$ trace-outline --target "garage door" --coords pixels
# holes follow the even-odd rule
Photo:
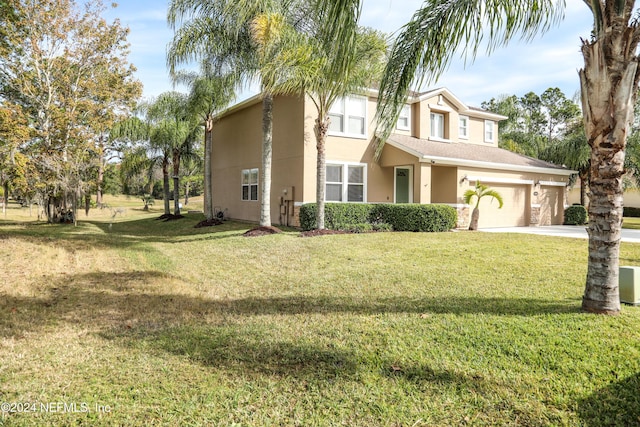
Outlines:
[[[546,225],[559,225],[563,223],[564,201],[564,187],[554,186],[543,186],[540,187],[540,220],[539,224],[543,226]]]
[[[525,226],[529,225],[530,215],[529,185],[499,184],[488,184],[490,188],[500,193],[504,202],[503,208],[499,209],[499,204],[491,198],[487,197],[483,197],[480,204],[479,228],[519,226]]]

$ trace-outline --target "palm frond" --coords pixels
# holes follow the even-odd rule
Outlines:
[[[376,112],[378,141],[376,152],[377,159],[381,154],[383,145],[393,129],[411,88],[436,81],[449,65],[454,55],[461,54],[466,60],[473,60],[484,45],[487,54],[518,36],[524,40],[529,41],[535,36],[546,31],[563,17],[565,5],[564,0],[452,0],[444,2],[439,0],[426,0],[408,24],[404,26],[394,45],[380,85],[380,101]]]

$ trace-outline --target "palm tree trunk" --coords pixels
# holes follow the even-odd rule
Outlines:
[[[98,146],[99,150],[98,171],[96,182],[96,205],[98,208],[102,207],[103,199],[103,193],[102,188],[104,181],[104,174],[106,161],[105,159],[104,136],[100,136]]]
[[[176,153],[173,158],[173,179],[174,211],[174,215],[180,215],[180,199],[179,195],[180,191],[179,182],[180,157],[177,153]]]
[[[205,217],[208,221],[213,218],[212,182],[211,162],[212,160],[212,143],[213,121],[213,117],[207,117],[205,124],[205,138],[204,145],[205,149],[204,156],[204,211]]]
[[[164,206],[164,214],[169,216],[170,212],[170,191],[168,161],[164,160],[162,165],[163,179],[163,184]]]
[[[317,205],[316,220],[316,229],[325,229],[325,198],[326,176],[326,148],[326,138],[329,126],[329,118],[319,115],[316,120],[315,129],[317,147],[317,177],[316,200]]]
[[[624,172],[624,162],[626,138],[633,120],[635,98],[638,76],[638,63],[634,60],[628,60],[624,53],[628,48],[633,58],[635,50],[629,48],[626,38],[621,31],[614,31],[617,35],[608,34],[594,42],[584,42],[582,49],[585,60],[585,67],[580,73],[585,130],[591,149],[589,221],[589,246],[588,269],[582,308],[590,312],[616,314],[620,311],[619,290],[619,255],[623,200],[622,176]]]
[[[580,187],[580,204],[585,207],[587,197],[586,197],[588,182],[588,171],[584,170],[585,171],[579,171]]]
[[[478,206],[477,206],[473,209],[469,227],[469,230],[476,230],[478,229],[479,215],[479,210]]]
[[[270,203],[271,176],[272,154],[272,136],[273,114],[273,98],[271,94],[267,93],[263,99],[263,120],[262,125],[263,129],[262,160],[261,183],[261,203],[260,226],[271,226]]]

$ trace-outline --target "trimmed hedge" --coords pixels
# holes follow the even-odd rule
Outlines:
[[[325,203],[325,227],[334,230],[346,230],[355,224],[369,223],[371,205],[366,204],[344,203]],[[316,228],[316,219],[317,205],[313,203],[302,205],[300,211],[300,221],[302,229],[306,231],[311,230]]]
[[[381,227],[378,225],[387,224],[395,231],[410,231],[437,232],[448,231],[456,226],[457,218],[457,211],[452,206],[433,204],[426,205],[418,204],[370,204],[348,203],[325,203],[325,225],[328,229],[341,230],[352,230],[354,224],[371,224],[374,229],[378,228],[387,229],[386,225]],[[315,203],[302,205],[300,212],[300,222],[303,230],[311,230],[316,228],[315,216],[317,208]]]
[[[640,208],[634,207],[624,207],[623,210],[623,216],[626,217],[640,217]]]
[[[587,223],[587,211],[585,207],[581,205],[573,205],[564,210],[564,225],[583,225]]]

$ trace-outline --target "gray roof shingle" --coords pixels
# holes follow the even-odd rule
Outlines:
[[[396,147],[420,157],[436,157],[449,159],[502,164],[514,166],[533,167],[537,168],[556,169],[560,171],[568,171],[570,170],[562,166],[509,151],[498,147],[467,143],[446,142],[442,142],[417,138],[404,135],[392,134],[389,138],[389,142]]]

